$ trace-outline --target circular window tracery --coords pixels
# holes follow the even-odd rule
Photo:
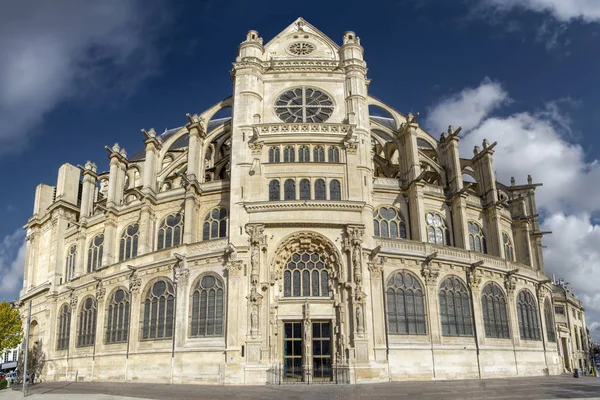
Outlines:
[[[275,111],[277,115],[283,122],[290,123],[319,123],[324,122],[329,119],[333,112],[334,107],[332,99],[322,91],[318,89],[309,87],[300,87],[286,90],[278,99],[275,104]]]
[[[306,55],[310,54],[315,50],[315,46],[313,44],[306,42],[301,42],[303,41],[299,42],[295,42],[288,46],[288,50],[291,54],[298,55]]]

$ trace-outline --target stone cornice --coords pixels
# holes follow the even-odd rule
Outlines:
[[[284,60],[273,60],[262,63],[262,67],[268,72],[291,72],[295,71],[310,72],[338,72],[341,74],[345,72],[340,67],[339,61],[335,60],[303,59],[286,59]]]
[[[305,200],[296,200],[292,201],[279,201],[257,202],[243,204],[248,213],[253,213],[274,211],[313,210],[362,211],[365,205],[365,202],[347,201]]]
[[[257,135],[262,139],[262,135],[279,134],[292,134],[305,133],[309,134],[314,133],[321,133],[342,134],[346,135],[350,132],[352,125],[348,124],[334,123],[271,123],[267,124],[259,124],[254,126]]]

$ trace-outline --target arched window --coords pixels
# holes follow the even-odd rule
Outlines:
[[[183,237],[183,215],[179,213],[169,215],[161,221],[158,233],[158,243],[157,250],[168,248],[180,245]]]
[[[484,288],[481,297],[483,318],[486,337],[497,338],[510,338],[508,317],[507,316],[507,312],[506,299],[502,290],[498,284],[490,282]]]
[[[389,279],[386,286],[387,302],[388,330],[390,334],[426,334],[426,320],[423,289],[417,278],[411,273],[407,271],[400,271],[393,274]]]
[[[142,339],[160,339],[171,338],[173,333],[174,300],[175,296],[174,288],[171,282],[167,279],[161,278],[154,283],[146,293],[144,303],[142,334]]]
[[[406,239],[407,235],[406,226],[399,211],[392,207],[381,207],[375,211],[373,217],[375,236],[387,238],[401,238]]]
[[[269,150],[269,162],[272,163],[279,163],[280,161],[280,149],[277,147],[270,147]]]
[[[540,331],[537,306],[533,295],[528,290],[524,289],[519,294],[517,298],[517,314],[519,325],[521,339],[528,340],[540,340]]]
[[[224,298],[224,286],[222,280],[216,276],[210,274],[202,277],[195,286],[192,296],[192,308],[191,331],[190,336],[195,337],[223,336]]]
[[[332,146],[328,148],[328,162],[333,163],[339,163],[339,148],[334,146]]]
[[[65,274],[65,282],[67,282],[74,278],[75,274],[75,269],[77,254],[77,249],[76,245],[73,245],[68,248],[66,257]]]
[[[66,350],[69,346],[70,331],[71,317],[71,310],[68,304],[65,304],[61,307],[58,319],[58,327],[57,346],[57,350]]]
[[[227,209],[223,208],[215,208],[206,216],[204,220],[203,231],[203,240],[208,240],[227,237],[228,231],[227,227],[228,221],[228,214]]]
[[[284,297],[311,297],[329,297],[329,279],[326,260],[320,254],[305,250],[301,250],[292,254],[285,266],[284,277]]]
[[[308,146],[304,145],[302,146],[300,146],[298,150],[298,162],[309,162],[310,160],[310,151]]]
[[[295,150],[293,146],[285,146],[283,156],[284,162],[294,162],[295,160]]]
[[[269,184],[269,201],[276,201],[280,200],[280,184],[278,180],[271,180]]]
[[[295,200],[295,184],[294,180],[290,179],[287,179],[284,184],[284,200]]]
[[[482,228],[476,223],[472,222],[468,222],[469,241],[471,250],[482,253],[487,253],[486,242],[483,232]]]
[[[556,338],[554,318],[553,311],[554,310],[551,302],[548,297],[545,301],[544,311],[545,313],[545,318],[547,338],[549,342],[556,342]]]
[[[310,191],[311,185],[309,180],[307,179],[302,179],[300,182],[300,200],[309,200],[310,198]]]
[[[330,200],[341,200],[341,186],[340,181],[339,181],[335,179],[330,181]]]
[[[502,233],[503,244],[504,248],[504,254],[506,259],[510,261],[514,261],[514,252],[512,243],[509,237],[506,233]]]
[[[450,239],[450,232],[447,226],[445,219],[439,214],[430,212],[426,214],[427,232],[428,242],[433,244],[444,245],[448,246],[451,244]]]
[[[325,152],[323,147],[321,146],[315,146],[313,150],[313,162],[325,162]]]
[[[129,292],[119,287],[114,293],[110,299],[107,309],[106,344],[127,342],[129,328],[130,304]]]
[[[79,314],[78,328],[77,343],[77,347],[93,346],[95,342],[97,308],[96,301],[93,297],[88,297],[83,302]]]
[[[462,280],[454,276],[450,276],[441,283],[439,291],[440,312],[443,336],[473,336],[470,298],[466,287]]]
[[[322,179],[318,179],[315,181],[314,188],[314,195],[316,200],[325,200],[326,198],[326,188],[325,181]]]
[[[137,255],[138,248],[139,230],[139,225],[136,223],[128,226],[124,229],[120,240],[120,244],[119,261],[123,261],[128,259],[135,258]]]
[[[88,251],[88,257],[87,272],[90,273],[95,270],[100,268],[102,264],[104,235],[102,234],[96,236],[91,240]]]

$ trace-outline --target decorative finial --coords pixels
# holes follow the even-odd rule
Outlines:
[[[483,148],[486,149],[489,147],[489,141],[486,139],[484,139],[482,143]]]
[[[298,29],[298,31],[304,31],[304,25],[305,25],[303,20],[299,19],[301,20],[298,20],[296,24]]]
[[[511,180],[511,186],[515,186],[516,183],[515,180],[514,176],[512,176],[510,182]]]
[[[532,183],[532,179],[531,175],[528,175],[527,180],[529,185],[533,184]]]
[[[120,153],[124,158],[127,158],[127,153],[125,148],[121,148]]]
[[[118,153],[120,151],[120,147],[118,143],[115,143],[112,148],[113,151]]]
[[[479,146],[474,146],[474,150],[473,151],[474,155],[475,155],[479,154],[480,150]]]

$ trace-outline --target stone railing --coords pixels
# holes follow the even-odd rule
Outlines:
[[[273,123],[271,124],[259,124],[255,126],[258,131],[259,135],[266,134],[279,134],[312,133],[321,133],[346,134],[351,130],[351,125],[334,123]]]
[[[441,259],[449,261],[454,261],[462,263],[472,264],[483,260],[484,266],[505,270],[522,269],[526,269],[531,270],[531,267],[520,263],[509,261],[500,257],[497,257],[460,248],[447,246],[443,246],[401,239],[392,239],[376,238],[377,245],[381,246],[382,251],[400,252],[408,255],[412,255],[424,257],[437,251],[437,259]]]

